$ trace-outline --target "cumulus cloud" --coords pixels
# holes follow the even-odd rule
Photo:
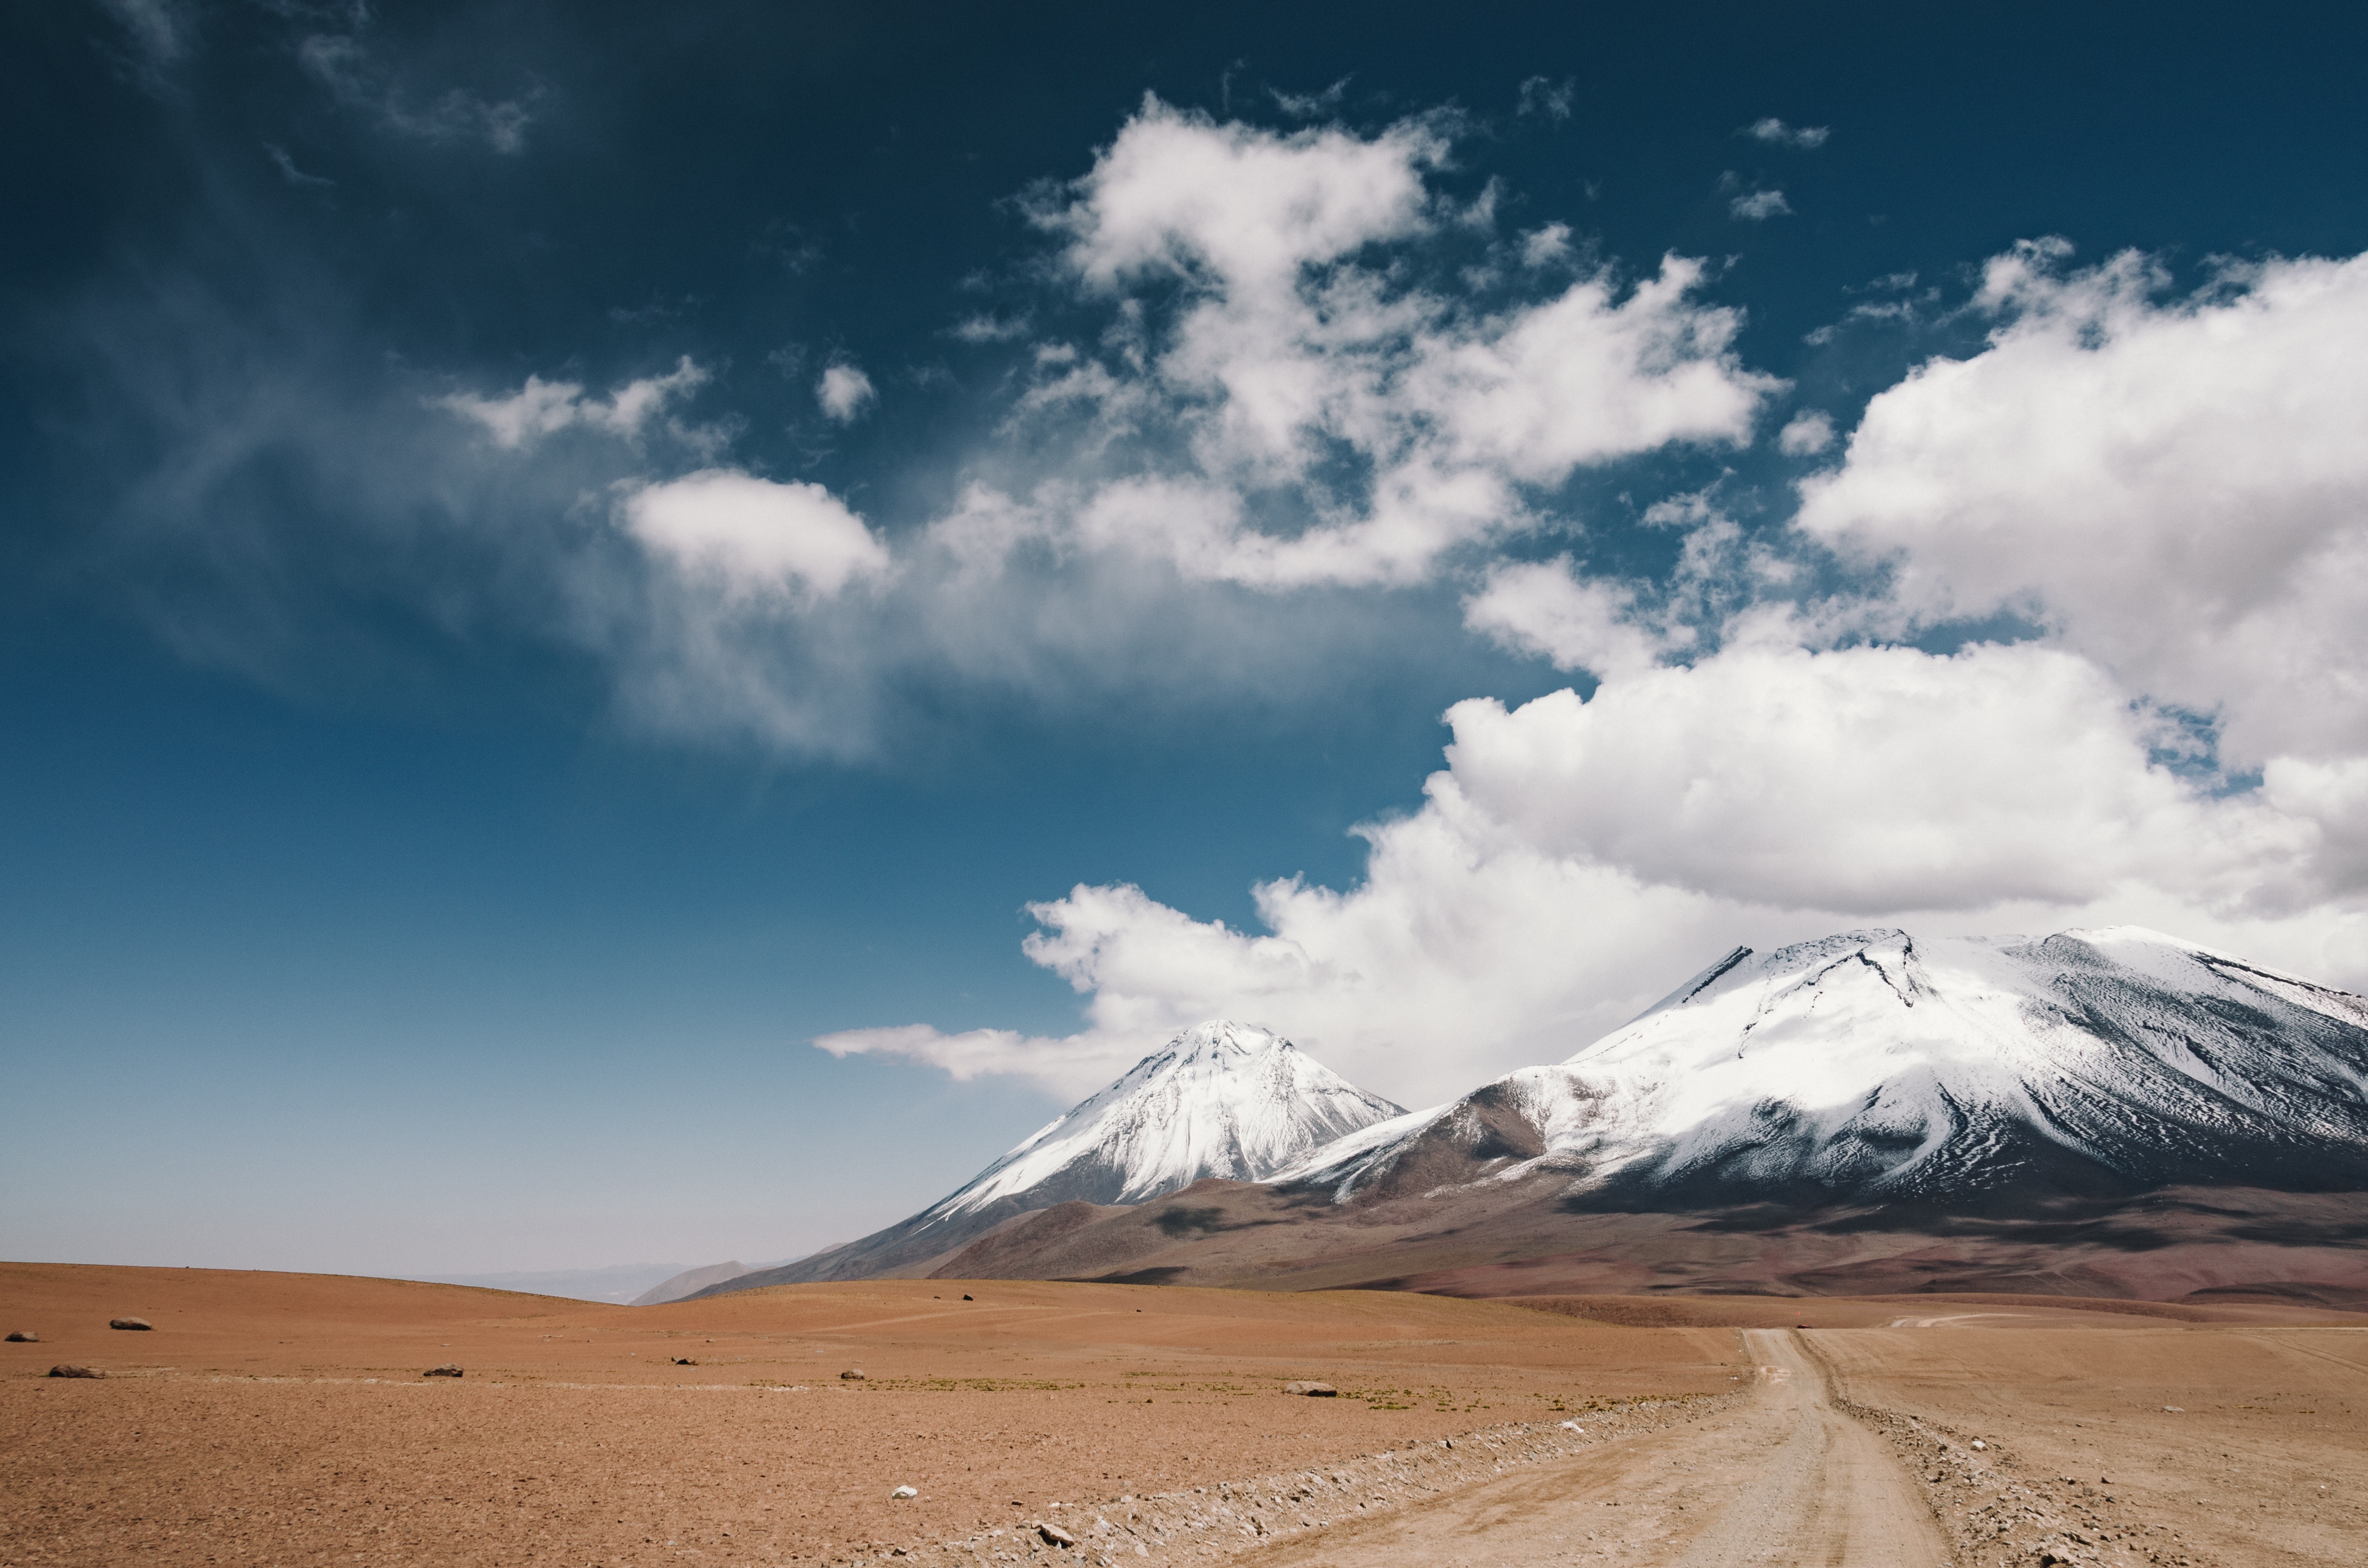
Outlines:
[[[1690,666],[1642,670],[1605,681],[1589,700],[1562,691],[1515,709],[1477,699],[1450,711],[1454,739],[1417,814],[1359,829],[1372,847],[1364,881],[1344,892],[1283,879],[1255,889],[1262,933],[1194,919],[1128,885],[1083,886],[1037,906],[1027,954],[1089,997],[1087,1028],[1054,1041],[902,1030],[863,1046],[962,1071],[1030,1074],[1058,1092],[1081,1092],[1121,1067],[1164,1032],[1211,1014],[1257,1019],[1292,1035],[1341,1071],[1410,1104],[1447,1096],[1496,1071],[1569,1055],[1738,941],[1761,946],[1880,921],[1936,934],[2141,920],[2340,982],[2368,972],[2360,836],[2339,848],[2356,864],[2349,895],[2326,903],[2326,837],[2309,812],[2368,796],[2368,770],[2294,775],[2283,796],[2225,799],[2196,791],[2151,756],[2147,720],[2092,665],[2057,649],[1981,645],[1950,656],[1901,648],[1735,647]]]
[[[1812,151],[1824,145],[1830,136],[1830,127],[1795,127],[1776,117],[1766,117],[1743,129],[1742,133],[1762,142]]]
[[[1435,122],[1408,119],[1367,138],[1334,127],[1285,136],[1148,101],[1063,200],[1039,208],[1039,222],[1065,239],[1070,273],[1088,294],[1121,303],[1115,352],[1087,358],[1066,347],[1028,404],[1036,411],[1087,409],[1106,428],[1181,449],[1190,464],[1129,477],[1099,517],[1135,518],[1134,536],[1104,526],[1099,538],[1173,557],[1194,575],[1281,589],[1325,583],[1401,585],[1428,581],[1449,551],[1533,525],[1531,496],[1588,467],[1675,445],[1746,444],[1758,406],[1782,383],[1742,367],[1732,351],[1738,314],[1703,301],[1704,265],[1674,255],[1634,284],[1596,270],[1547,298],[1493,311],[1395,278],[1390,247],[1425,240],[1460,220],[1427,186],[1448,147]],[[1283,496],[1306,526],[1260,528],[1255,499]]]
[[[1802,412],[1787,423],[1779,434],[1778,442],[1780,450],[1790,456],[1807,456],[1823,452],[1832,445],[1835,437],[1834,423],[1829,415],[1815,410]]]
[[[843,424],[854,421],[876,397],[873,384],[866,373],[851,363],[838,362],[827,367],[816,384],[815,396],[825,414],[833,420]]]
[[[1630,585],[1580,576],[1567,557],[1549,562],[1501,564],[1490,571],[1483,590],[1465,600],[1466,625],[1510,650],[1546,657],[1558,670],[1583,670],[1603,676],[1629,676],[1655,667],[1668,643],[1639,623],[1636,590]]]
[[[615,389],[606,400],[586,399],[582,384],[572,381],[547,382],[531,373],[519,391],[506,397],[487,398],[472,393],[455,393],[431,400],[431,403],[475,422],[503,449],[516,449],[570,426],[582,426],[628,438],[637,437],[667,403],[706,383],[710,375],[685,355],[673,371],[662,376],[639,379]]]
[[[2357,631],[2368,615],[2368,447],[2354,439],[2368,385],[2368,261],[2282,260],[2227,269],[2184,297],[2143,256],[2071,270],[2061,244],[2030,244],[1991,262],[1975,302],[1997,324],[1977,354],[1930,362],[1873,400],[1836,468],[1805,482],[1796,527],[1746,530],[1702,491],[1653,504],[1643,520],[1683,531],[1676,566],[1650,579],[1594,576],[1572,558],[1489,564],[1463,607],[1474,633],[1598,679],[1516,707],[1475,698],[1449,710],[1453,740],[1414,815],[1368,824],[1365,876],[1344,892],[1284,878],[1255,888],[1258,928],[1197,919],[1124,883],[1080,886],[1038,905],[1026,952],[1087,997],[1085,1028],[1059,1040],[900,1035],[908,1058],[1030,1075],[1063,1092],[1090,1087],[1173,1028],[1216,1014],[1281,1028],[1351,1075],[1410,1103],[1454,1093],[1492,1072],[1569,1054],[1737,940],[1759,946],[1874,923],[1942,935],[2140,922],[2346,985],[2368,983],[2368,687],[2354,677]],[[1209,561],[1224,562],[1241,536],[1237,490],[1205,480],[1125,496]],[[1503,478],[1561,455],[1512,457],[1435,418],[1432,451]],[[2041,634],[2019,642],[1951,642],[1946,627],[2000,615],[2025,618]],[[1831,449],[1831,419],[1808,412],[1777,437],[1793,457]],[[1111,514],[1099,526],[1122,540],[1154,522]],[[1399,397],[1423,397],[1421,360]]]
[[[734,603],[766,595],[793,594],[808,598],[834,597],[856,578],[884,573],[890,564],[889,552],[860,517],[821,485],[796,482],[779,483],[733,470],[709,470],[633,491],[622,505],[627,530],[646,548],[693,579],[711,585]]]
[[[2013,611],[2037,619],[2060,644],[2096,658],[2132,691],[2216,719],[2223,758],[2242,769],[2281,756],[2323,759],[2368,754],[2368,683],[2359,676],[2359,628],[2368,624],[2368,442],[2359,438],[2368,399],[2368,258],[2281,260],[2226,270],[2202,291],[2174,298],[2155,263],[2131,253],[2086,270],[2064,270],[2061,244],[2027,244],[1989,264],[1978,303],[2000,319],[1981,353],[1928,363],[1871,402],[1839,469],[1806,484],[1798,524],[1808,537],[1890,573],[1892,589],[1871,620],[1896,631]]]

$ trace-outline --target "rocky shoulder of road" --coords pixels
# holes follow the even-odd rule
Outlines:
[[[2116,1492],[2111,1473],[2081,1475],[2039,1471],[1995,1434],[1970,1433],[1946,1423],[1875,1408],[1837,1397],[1836,1405],[1885,1439],[1920,1488],[1948,1536],[1961,1568],[2045,1568],[2144,1562],[2176,1568],[2203,1568],[2204,1562],[2180,1531],[2146,1517],[2144,1509]]]
[[[1037,1517],[955,1538],[874,1542],[868,1550],[827,1559],[825,1568],[852,1568],[888,1562],[916,1564],[1030,1562],[1075,1568],[1113,1568],[1133,1560],[1206,1561],[1225,1558],[1278,1540],[1325,1529],[1352,1518],[1371,1517],[1524,1468],[1564,1460],[1592,1447],[1693,1422],[1728,1408],[1746,1395],[1728,1393],[1592,1402],[1559,1422],[1505,1424],[1421,1445],[1367,1454],[1317,1469],[1234,1479],[1186,1490],[1078,1503],[1057,1502]]]

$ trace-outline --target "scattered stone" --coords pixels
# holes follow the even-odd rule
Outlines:
[[[154,1325],[146,1320],[136,1317],[118,1317],[110,1320],[109,1328],[116,1330],[139,1331],[151,1331]]]
[[[442,1377],[460,1378],[464,1375],[462,1368],[456,1363],[447,1363],[427,1369],[422,1375],[426,1377]]]
[[[1045,1543],[1062,1549],[1074,1549],[1077,1543],[1076,1538],[1061,1528],[1047,1522],[1039,1522],[1035,1528]]]
[[[35,1332],[19,1330],[9,1333],[6,1337],[6,1343],[39,1343],[39,1335]]]
[[[1337,1397],[1338,1390],[1326,1383],[1308,1381],[1294,1381],[1285,1385],[1283,1391],[1284,1394],[1312,1397]]]
[[[898,1486],[892,1491],[891,1497],[896,1500],[906,1500],[917,1498],[918,1493],[916,1487],[907,1484]]]
[[[51,1378],[87,1379],[99,1379],[105,1376],[102,1371],[77,1364],[68,1363],[54,1365],[47,1375]]]
[[[843,1381],[867,1381],[867,1376],[864,1371],[855,1369],[850,1369],[842,1371],[838,1377]]]

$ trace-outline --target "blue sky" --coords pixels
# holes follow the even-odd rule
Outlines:
[[[2324,8],[2026,7],[1912,18],[1881,6],[1421,9],[1037,7],[440,6],[116,0],[12,14],[0,56],[20,147],[7,172],[0,540],[0,1053],[11,1089],[0,1253],[74,1260],[425,1273],[782,1256],[886,1223],[940,1194],[1181,1023],[1220,1012],[1280,1028],[1361,1084],[1411,1104],[1577,1048],[1723,949],[1871,923],[1983,932],[2136,920],[2341,984],[2368,985],[2368,705],[2354,629],[2368,611],[2368,108],[2351,77],[2364,24]]]

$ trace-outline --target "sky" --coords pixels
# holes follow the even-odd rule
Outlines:
[[[0,17],[15,157],[0,178],[0,1256],[414,1275],[787,1258],[921,1208],[1187,1024],[1219,1016],[1277,1028],[1359,1084],[1412,1107],[1576,1051],[1725,952],[1863,926],[1998,934],[2135,922],[2337,985],[2368,979],[2368,101],[2353,79],[2368,21],[2333,7],[1557,6],[1328,6],[364,5],[358,0],[64,0]]]

